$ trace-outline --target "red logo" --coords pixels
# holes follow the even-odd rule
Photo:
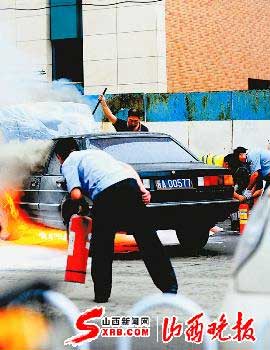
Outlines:
[[[186,321],[187,328],[185,331],[185,340],[188,342],[196,343],[198,344],[202,343],[203,339],[203,323],[198,320],[203,316],[203,312],[200,313],[192,317]]]
[[[100,307],[98,308],[88,309],[78,317],[75,326],[79,331],[86,331],[82,334],[79,334],[69,338],[64,341],[64,345],[71,345],[75,347],[75,346],[80,345],[86,341],[90,342],[96,339],[97,339],[100,334],[101,330],[99,326],[98,326],[94,323],[89,323],[88,321],[92,319],[98,319],[102,318],[105,312],[105,308],[104,307]]]
[[[253,325],[254,319],[251,318],[244,321],[242,312],[238,312],[236,321],[231,327],[227,319],[225,313],[222,313],[218,319],[211,323],[207,324],[203,322],[204,313],[202,312],[191,316],[185,323],[179,322],[177,316],[167,317],[163,317],[162,328],[162,342],[166,344],[172,341],[175,337],[180,338],[184,333],[185,341],[190,343],[201,344],[203,340],[204,333],[210,335],[212,340],[217,340],[221,342],[235,341],[239,342],[247,341],[252,342],[256,341],[255,330]],[[63,345],[72,345],[74,348],[86,342],[91,342],[99,337],[150,337],[150,317],[146,316],[108,316],[104,317],[106,308],[102,306],[88,309],[79,316],[74,326],[79,333],[65,340]],[[100,326],[93,322],[90,320],[100,320]]]
[[[183,330],[183,323],[177,323],[177,317],[175,316],[173,316],[171,322],[170,319],[168,317],[164,317],[163,319],[162,328],[162,341],[163,343],[167,343],[171,341],[173,337],[181,337]]]

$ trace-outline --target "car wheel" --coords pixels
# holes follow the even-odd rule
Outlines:
[[[214,225],[205,224],[203,225],[199,225],[197,226],[191,225],[188,227],[182,227],[176,230],[176,234],[180,244],[183,249],[190,252],[196,252],[204,247],[207,243],[209,236],[209,232],[210,228]]]

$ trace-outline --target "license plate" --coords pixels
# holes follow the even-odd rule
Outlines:
[[[165,190],[184,189],[191,188],[193,187],[191,179],[163,179],[161,180],[157,180],[155,181],[157,190]]]

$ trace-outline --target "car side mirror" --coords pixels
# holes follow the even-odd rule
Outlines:
[[[66,180],[62,179],[61,180],[57,180],[56,182],[56,186],[60,189],[65,190],[67,190]]]

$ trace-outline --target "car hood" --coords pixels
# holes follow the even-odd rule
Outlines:
[[[158,172],[162,171],[162,172],[166,171],[170,172],[174,170],[174,171],[181,172],[191,171],[197,173],[225,174],[229,174],[230,173],[228,169],[216,166],[207,165],[207,164],[200,162],[182,162],[180,163],[142,163],[130,164],[140,173],[145,173]]]

